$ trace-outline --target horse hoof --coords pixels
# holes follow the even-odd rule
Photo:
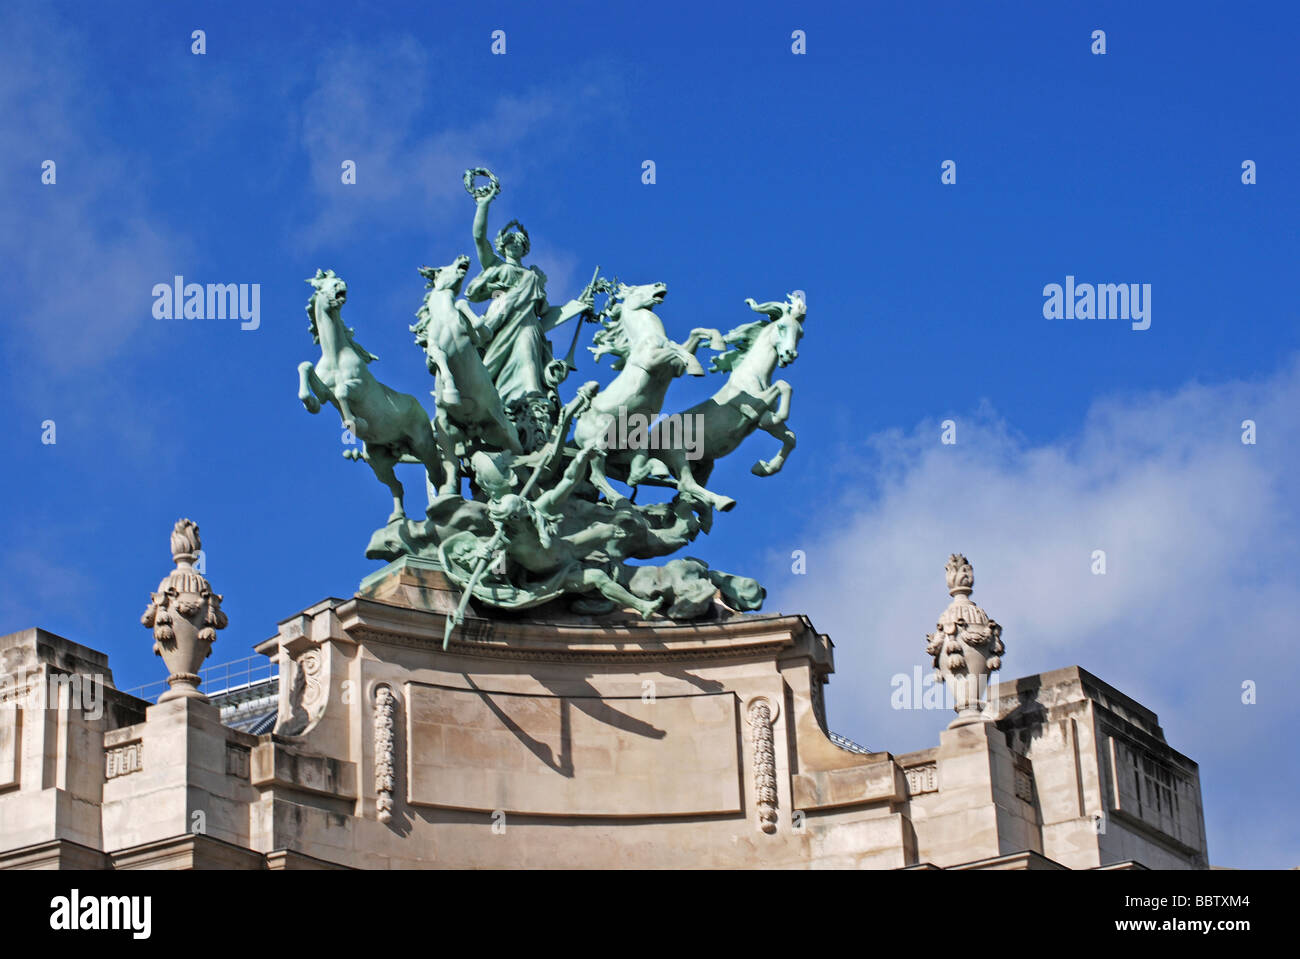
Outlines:
[[[753,465],[751,471],[755,476],[765,477],[773,474],[778,471],[769,462],[760,460]]]
[[[314,414],[319,413],[321,408],[319,400],[313,395],[308,394],[307,396],[300,396],[301,401],[308,412]]]
[[[729,497],[719,497],[716,506],[719,511],[727,512],[734,508],[736,504],[735,500]]]

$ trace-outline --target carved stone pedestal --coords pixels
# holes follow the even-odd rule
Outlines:
[[[645,867],[863,865],[899,867],[909,863],[909,831],[897,805],[907,794],[903,774],[888,754],[853,753],[832,743],[824,729],[819,689],[832,669],[831,642],[799,616],[749,615],[696,623],[563,623],[469,616],[442,651],[444,619],[460,596],[432,564],[401,559],[365,581],[357,597],[324,602],[287,621],[259,651],[281,659],[281,704],[274,748],[343,760],[355,768],[356,806],[345,830],[330,826],[334,805],[286,773],[271,785],[265,848],[290,848],[351,866],[614,866]]]

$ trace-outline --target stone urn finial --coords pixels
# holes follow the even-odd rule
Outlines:
[[[200,681],[198,670],[210,653],[218,630],[226,627],[228,621],[220,606],[222,596],[214,593],[205,577],[193,567],[201,548],[198,525],[188,518],[177,521],[171,535],[171,549],[176,568],[163,579],[141,619],[142,625],[153,630],[155,654],[162,656],[170,672],[168,679],[170,689],[159,698],[159,703],[179,698],[208,699],[198,688]]]
[[[1002,628],[969,598],[974,588],[973,567],[963,554],[951,554],[945,567],[947,584],[952,600],[939,618],[936,631],[927,636],[926,650],[933,658],[939,680],[948,684],[953,693],[957,717],[948,728],[986,720],[984,713],[988,676],[999,669],[1005,648],[1001,640]]]

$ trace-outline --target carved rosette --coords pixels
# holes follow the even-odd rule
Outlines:
[[[1006,651],[1001,639],[1002,628],[970,599],[974,584],[973,568],[964,555],[952,553],[945,567],[947,584],[952,600],[939,618],[936,631],[927,635],[926,652],[932,656],[940,681],[950,684],[958,717],[950,724],[950,728],[983,720],[988,675],[1001,668],[1001,655]]]
[[[374,766],[377,818],[383,824],[392,820],[393,796],[395,785],[395,753],[394,738],[396,697],[391,687],[385,684],[378,686],[375,692],[374,715]]]
[[[758,829],[770,835],[776,831],[778,819],[777,806],[777,787],[773,729],[774,715],[770,702],[760,697],[751,702],[748,709],[748,717],[753,753],[754,779]]]
[[[160,697],[159,702],[180,698],[207,699],[198,689],[200,681],[198,671],[203,661],[210,655],[217,631],[227,626],[227,617],[220,607],[222,596],[213,592],[209,583],[193,566],[201,549],[198,524],[182,518],[176,523],[171,536],[171,547],[175,568],[160,584],[141,619],[142,624],[153,631],[155,654],[162,656],[170,672],[168,678],[169,690]]]

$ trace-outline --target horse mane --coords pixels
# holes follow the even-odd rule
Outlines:
[[[593,354],[594,360],[598,361],[605,353],[613,354],[615,358],[612,367],[616,371],[623,369],[631,351],[631,343],[622,324],[622,312],[623,304],[617,291],[619,284],[617,278],[612,281],[601,281],[604,290],[609,296],[609,301],[603,313],[608,319],[601,317],[600,322],[602,329],[596,332],[593,337],[594,346],[588,348]]]
[[[612,367],[615,371],[622,370],[633,349],[618,312],[620,305],[611,312],[609,321],[601,320],[602,328],[593,335],[593,346],[588,348],[597,362],[605,354],[611,354],[615,357]]]
[[[407,328],[416,335],[416,342],[421,346],[427,346],[427,338],[425,334],[432,316],[428,308],[427,294],[421,301],[421,305],[415,314],[418,323]],[[456,266],[454,263],[438,267],[422,266],[418,268],[419,274],[426,280],[425,289],[432,290],[441,271]],[[460,290],[459,282],[453,289],[453,293],[458,295]]]
[[[745,356],[771,321],[770,319],[759,319],[733,329],[724,336],[724,342],[734,348],[714,357],[710,364],[710,372],[730,372]]]
[[[320,341],[318,326],[314,310],[314,306],[315,292],[306,305],[306,311],[309,318],[309,331],[312,337],[314,344],[319,345]]]
[[[417,323],[407,328],[416,335],[416,341],[419,346],[427,346],[427,337],[424,335],[430,321],[431,315],[427,305],[427,295],[422,298],[420,308],[416,311]],[[418,273],[426,280],[425,289],[430,291],[434,286],[438,274],[444,267],[419,266]]]
[[[416,335],[416,341],[419,346],[427,346],[427,336],[425,335],[431,316],[427,306],[427,300],[422,300],[420,308],[416,311],[417,323],[408,327],[409,330]]]
[[[437,276],[442,267],[419,266],[418,270],[419,274],[426,280],[426,289],[432,289]]]

